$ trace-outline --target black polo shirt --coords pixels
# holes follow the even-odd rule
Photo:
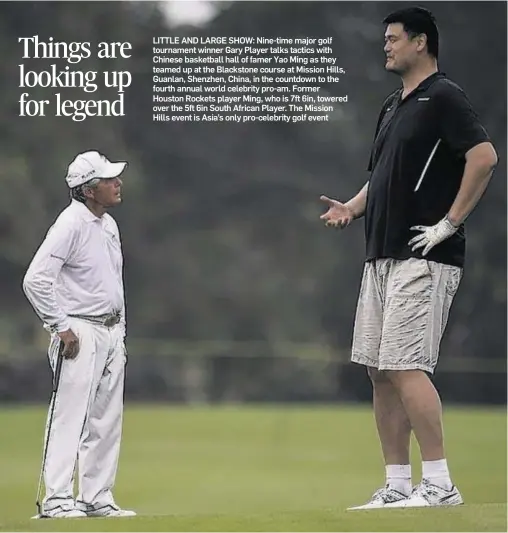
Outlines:
[[[414,225],[434,225],[447,214],[458,192],[464,170],[466,152],[479,143],[489,141],[488,135],[462,89],[447,78],[444,73],[438,72],[427,78],[405,98],[401,99],[402,89],[396,90],[385,100],[378,121],[368,169],[371,173],[368,190],[365,214],[366,259],[385,258],[406,259],[410,257],[421,257],[422,248],[413,252],[406,243],[419,232],[409,230]],[[424,258],[433,261],[463,267],[465,251],[465,231],[462,224],[456,234],[434,247]]]

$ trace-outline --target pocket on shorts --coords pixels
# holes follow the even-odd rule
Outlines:
[[[398,297],[406,297],[415,298],[419,300],[425,300],[430,299],[432,293],[433,277],[432,267],[426,259],[410,258],[409,259],[398,261],[393,266],[393,273],[390,281],[389,296]]]
[[[458,267],[454,266],[448,266],[448,273],[446,285],[446,291],[448,295],[453,296],[456,294],[462,278],[462,269]]]

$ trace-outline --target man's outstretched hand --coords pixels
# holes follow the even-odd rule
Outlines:
[[[342,229],[348,226],[353,221],[354,217],[353,213],[349,207],[338,201],[323,195],[319,199],[328,205],[328,211],[319,217],[320,219],[325,221],[325,225],[328,227],[338,227]]]

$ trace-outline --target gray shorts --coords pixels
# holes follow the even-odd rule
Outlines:
[[[355,363],[373,367],[379,370],[410,370],[419,369],[433,374],[438,359],[440,342],[446,326],[451,305],[462,277],[462,268],[411,257],[405,260],[381,259],[370,261],[365,264],[356,313],[351,361]]]

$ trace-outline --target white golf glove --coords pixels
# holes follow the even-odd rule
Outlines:
[[[433,226],[414,226],[409,229],[423,232],[412,238],[408,243],[412,250],[413,251],[423,247],[422,256],[426,256],[431,249],[438,244],[452,236],[459,228],[451,224],[451,223],[446,216]]]

